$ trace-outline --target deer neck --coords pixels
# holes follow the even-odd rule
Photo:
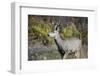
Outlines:
[[[59,33],[58,32],[55,38],[56,43],[60,46],[62,46],[63,40],[61,38]]]
[[[61,35],[57,35],[54,40],[55,40],[55,42],[58,48],[58,50],[62,57],[64,56],[65,52],[63,48],[63,41],[60,36]]]

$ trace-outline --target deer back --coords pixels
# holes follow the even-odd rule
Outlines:
[[[67,51],[70,50],[74,52],[74,51],[79,50],[80,50],[81,46],[81,40],[78,38],[69,38],[71,39],[67,39],[63,41],[64,45],[63,43],[63,49]]]

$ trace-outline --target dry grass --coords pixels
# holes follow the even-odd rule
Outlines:
[[[33,60],[52,60],[61,59],[61,57],[58,51],[57,50],[53,50],[51,51],[37,51],[39,52],[34,51],[31,55],[28,60],[30,61]],[[80,52],[80,59],[87,58],[88,58],[88,51],[86,50],[88,50],[87,47],[88,46],[83,46]],[[76,53],[69,53],[67,58],[65,59],[76,59],[75,54]]]

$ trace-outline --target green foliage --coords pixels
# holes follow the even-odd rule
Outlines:
[[[48,23],[44,23],[33,21],[30,22],[31,26],[30,24],[28,30],[29,36],[34,36],[33,37],[33,44],[38,43],[38,42],[44,44],[45,45],[52,44],[53,43],[53,39],[49,37],[48,38],[48,33],[52,31],[51,28],[52,30],[52,25],[50,23],[46,24]],[[31,34],[32,34],[33,35],[31,35]]]
[[[63,27],[61,34],[61,35],[64,39],[72,37],[80,37],[80,32],[77,31],[79,30],[75,30],[77,29],[72,27],[74,26],[66,26],[68,27]]]
[[[28,30],[29,36],[33,36],[32,43],[34,44],[39,42],[40,43],[41,43],[45,45],[53,44],[54,42],[53,38],[49,37],[48,38],[48,33],[52,31],[53,26],[49,23],[45,23],[37,22],[33,20],[32,22],[30,19],[30,22],[31,26],[30,24]],[[61,33],[60,33],[63,39],[69,38],[72,37],[79,37],[80,35],[81,34],[77,31],[75,25],[74,27],[70,25],[71,26],[63,27],[62,28]]]
[[[62,33],[64,37],[72,37],[73,33],[73,32],[72,28],[66,27],[67,28],[63,28]]]
[[[45,22],[49,20],[45,18],[45,21],[42,21],[43,19],[40,20],[38,16],[38,18],[34,16],[29,16],[28,25],[28,39],[31,43],[32,42],[33,45],[37,43],[41,44],[46,45],[54,44],[54,39],[50,37],[48,37],[48,33],[53,31],[53,27],[55,27],[49,22]],[[68,26],[61,25],[60,28],[60,34],[63,39],[74,37],[77,37],[81,39],[83,43],[87,44],[87,38],[88,40],[87,31],[85,28],[84,30],[81,24],[77,27],[79,27],[80,25],[80,28],[78,28],[80,29],[76,28],[76,24],[75,26],[73,22],[69,25],[65,24]],[[80,32],[78,31],[79,30],[80,30]],[[84,24],[85,26],[85,23]]]

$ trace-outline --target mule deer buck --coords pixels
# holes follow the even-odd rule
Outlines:
[[[59,32],[59,28],[60,24],[59,23],[55,23],[57,24],[54,24],[54,31],[47,34],[49,35],[47,36],[54,37],[54,40],[58,48],[58,52],[60,53],[62,59],[64,59],[68,57],[69,53],[73,53],[71,52],[75,53],[75,57],[78,58],[80,58],[81,42],[81,40],[80,39],[75,37],[66,39],[67,40],[63,40],[60,36]]]

